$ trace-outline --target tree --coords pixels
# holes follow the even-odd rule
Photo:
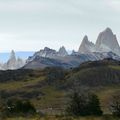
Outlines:
[[[90,94],[89,96],[88,107],[88,111],[89,115],[95,115],[99,116],[103,114],[102,109],[101,111],[100,103],[98,97],[94,94]]]
[[[112,97],[110,105],[110,109],[113,115],[120,117],[120,94],[117,94],[113,96]]]
[[[69,104],[67,108],[67,113],[71,115],[79,116],[82,115],[83,116],[84,115],[84,111],[82,110],[85,110],[85,105],[86,107],[85,103],[86,104],[84,99],[85,99],[83,95],[80,96],[76,91],[71,97],[71,99]]]
[[[97,96],[93,94],[88,94],[90,95],[86,94],[80,94],[76,92],[74,93],[73,94],[71,98],[70,97],[70,102],[69,102],[66,110],[68,114],[76,116],[84,116],[91,115],[95,115],[99,116],[102,115],[102,111],[100,107],[100,103],[98,98]]]

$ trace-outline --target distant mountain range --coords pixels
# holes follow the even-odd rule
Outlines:
[[[12,50],[10,54],[9,58],[6,62],[2,63],[0,63],[0,69],[3,70],[11,70],[18,69],[24,66],[26,62],[27,61],[20,58],[21,57],[16,57],[15,52]]]
[[[108,58],[120,61],[120,47],[118,43],[116,35],[114,34],[110,28],[107,28],[99,34],[95,44],[89,41],[88,37],[86,34],[81,43],[78,51],[74,51],[74,49],[70,55],[64,46],[60,47],[58,51],[46,47],[43,49],[34,53],[35,52],[17,52],[16,55],[15,55],[14,51],[11,52],[11,55],[7,62],[3,64],[1,62],[1,69],[5,70],[10,69],[17,69],[21,68],[28,69],[39,69],[47,67],[56,67],[71,68],[77,67],[82,63],[83,63],[87,61],[97,61],[102,60]],[[20,56],[18,58],[15,56]],[[23,58],[25,59],[27,60],[23,60]],[[28,60],[27,58],[28,56]]]
[[[16,53],[15,51],[16,57],[19,57],[25,60],[29,57],[27,56],[31,56],[36,52],[34,51],[17,51]],[[0,61],[3,62],[7,62],[10,56],[10,52],[0,52]]]
[[[3,70],[9,70],[10,69],[11,70],[18,69],[24,66],[26,62],[26,58],[27,60],[28,56],[33,55],[34,52],[17,52],[15,53],[12,49],[11,53],[6,53],[8,52],[4,53],[0,53],[0,69]]]
[[[74,51],[69,55],[67,52],[65,47],[63,46],[58,50],[60,51],[56,51],[52,49],[45,47],[44,49],[37,52],[32,56],[28,58],[28,59],[24,67],[26,69],[38,69],[48,67],[56,66],[58,67],[71,68],[79,66],[82,63],[88,61],[97,61],[108,58],[114,59],[118,61],[120,61],[120,47],[117,40],[116,35],[115,36],[110,28],[106,28],[103,32],[100,32],[100,33],[95,44],[89,41],[87,36],[86,34],[82,41],[78,51]]]

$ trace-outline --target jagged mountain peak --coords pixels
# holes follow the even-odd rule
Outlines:
[[[88,36],[86,34],[83,39],[79,48],[78,52],[83,54],[87,54],[95,51],[95,45],[91,42],[88,40]]]
[[[53,50],[48,47],[46,47],[42,50],[47,51]]]
[[[45,57],[50,57],[50,58],[56,54],[56,50],[48,48],[49,47],[44,47],[46,48],[42,49],[34,54],[34,57],[38,56]]]
[[[42,49],[34,54],[32,57],[29,57],[29,60],[26,61],[30,61],[38,56],[38,57],[51,58],[63,57],[67,55],[68,55],[68,54],[64,46],[63,46],[61,47],[60,47],[59,51],[53,50],[55,49],[51,49],[47,47],[46,47],[43,49]]]
[[[104,31],[104,32],[108,32],[111,33],[109,32],[113,33],[111,28],[109,27],[107,27]]]
[[[61,47],[60,48],[58,52],[58,55],[63,56],[69,55],[68,54],[68,53],[65,47],[63,46]]]
[[[0,64],[0,69],[5,70],[9,70],[18,69],[24,66],[25,65],[25,61],[20,58],[21,57],[16,58],[16,55],[14,50],[12,50],[10,54],[10,56],[7,62],[2,64],[2,67]]]
[[[10,54],[10,59],[16,59],[16,56],[14,50],[12,50]]]
[[[120,55],[120,49],[117,39],[116,35],[114,34],[110,28],[106,28],[104,31],[100,32],[100,33],[97,39],[96,44],[96,50],[99,52],[110,52],[111,51],[117,54],[118,55]]]
[[[61,46],[59,50],[62,49],[66,50],[67,49],[63,46]]]
[[[107,43],[109,46],[110,43],[108,44],[109,41],[110,42],[114,42],[115,41],[116,42],[117,40],[116,36],[109,27],[107,28],[103,31],[99,33],[96,43],[96,45],[102,44],[103,41],[106,45]]]
[[[15,54],[15,51],[13,50],[10,51],[12,52],[10,53]]]
[[[81,43],[81,45],[85,44],[89,44],[91,42],[88,40],[88,36],[86,35],[85,35]]]

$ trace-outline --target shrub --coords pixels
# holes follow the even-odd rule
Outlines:
[[[89,95],[88,108],[88,114],[91,115],[95,115],[99,116],[103,114],[102,109],[101,111],[100,103],[98,98],[95,94],[91,94]]]
[[[110,104],[110,109],[113,115],[120,117],[120,94],[117,94],[113,96],[112,97]]]
[[[102,115],[102,111],[100,107],[100,103],[98,97],[96,95],[92,94],[87,95],[83,94],[80,94],[76,92],[75,91],[70,99],[70,102],[69,102],[66,110],[69,115],[78,116],[83,116],[94,115],[98,116]]]
[[[36,113],[36,109],[34,107],[30,102],[31,101],[26,100],[14,99],[8,99],[8,100],[3,103],[5,104],[2,104],[1,114],[3,114],[3,113],[9,116],[13,116],[13,115],[15,116],[18,115],[16,116],[21,115],[25,115],[29,114],[32,115]]]

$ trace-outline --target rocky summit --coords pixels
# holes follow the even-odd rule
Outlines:
[[[86,35],[81,43],[80,47],[78,51],[80,53],[87,54],[95,52],[103,53],[106,52],[112,52],[120,56],[120,47],[118,43],[116,35],[114,34],[110,28],[106,28],[104,31],[100,32],[100,34],[98,36],[97,40],[95,44],[89,41],[87,36]]]
[[[88,40],[88,36],[86,35],[83,39],[79,49],[78,52],[83,54],[87,54],[93,52],[95,52],[95,45],[91,42]]]
[[[32,61],[35,57],[36,59],[36,56],[47,58],[53,58],[64,57],[68,55],[68,54],[64,46],[63,46],[61,47],[60,47],[59,51],[53,50],[55,49],[51,49],[47,47],[46,47],[43,49],[37,52],[31,57],[28,58],[27,62]]]
[[[115,34],[113,34],[112,30],[110,28],[106,28],[103,32],[100,33],[97,39],[96,44],[96,48],[98,52],[107,52],[111,51],[117,54],[118,55],[120,55],[120,47],[118,43],[117,38]]]
[[[100,33],[97,39],[96,44],[93,43],[89,41],[88,37],[86,34],[84,37],[79,48],[78,52],[77,52],[73,50],[72,54],[68,54],[64,46],[62,46],[59,50],[59,51],[54,50],[47,47],[44,48],[44,49],[37,52],[32,56],[28,58],[26,65],[23,67],[26,69],[38,69],[48,67],[57,66],[67,68],[76,67],[83,63],[87,61],[97,61],[102,60],[107,58],[112,59],[119,61],[120,61],[120,48],[117,40],[116,35],[115,36],[110,28],[106,28],[103,32]]]
[[[25,63],[21,58],[16,58],[15,52],[13,51],[11,52],[9,60],[5,63],[4,64],[0,63],[0,69],[5,70],[12,69],[18,69],[22,67],[22,68],[27,69],[39,69],[47,67],[56,67],[71,68],[77,67],[81,64],[87,61],[97,61],[102,60],[107,58],[112,59],[119,61],[120,61],[120,48],[117,39],[116,35],[114,34],[110,28],[106,28],[104,31],[99,33],[97,40],[95,44],[90,41],[89,40],[87,35],[85,35],[77,52],[73,50],[74,51],[70,54],[69,54],[64,46],[60,47],[58,51],[55,50],[50,48],[46,47],[37,52],[35,52],[33,56],[28,57],[28,58]]]
[[[3,70],[11,70],[18,69],[24,66],[25,65],[25,61],[20,58],[16,58],[15,52],[12,50],[10,54],[10,58],[9,59],[6,63],[2,63],[0,66],[0,69]]]
[[[58,56],[67,56],[68,54],[68,52],[66,50],[64,46],[60,47],[60,48],[58,52]]]

